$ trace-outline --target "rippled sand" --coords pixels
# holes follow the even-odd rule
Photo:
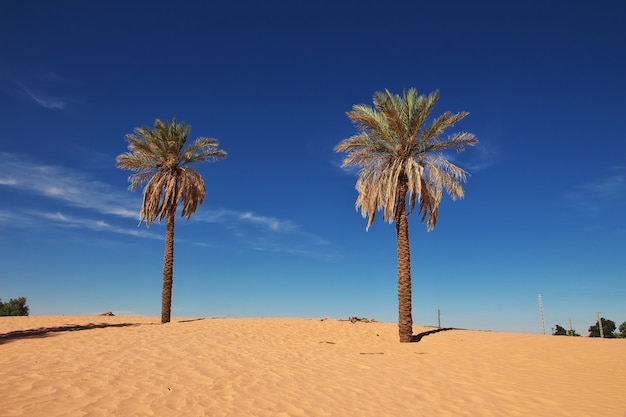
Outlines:
[[[626,395],[626,340],[595,339],[458,330],[446,330],[425,335],[418,343],[399,344],[396,324],[340,321],[332,319],[238,318],[176,319],[162,326],[158,318],[85,316],[33,316],[29,317],[0,317],[0,416],[52,417],[57,416],[274,416],[366,417],[371,416],[529,416],[538,417],[577,416],[609,417],[626,416],[622,400]],[[433,327],[415,327],[416,334],[432,331]]]

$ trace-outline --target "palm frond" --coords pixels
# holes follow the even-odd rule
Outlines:
[[[155,221],[161,221],[177,210],[178,204],[182,203],[181,215],[189,219],[203,202],[206,194],[204,182],[200,174],[186,165],[198,162],[215,161],[226,157],[226,152],[218,148],[219,144],[215,138],[200,138],[185,148],[191,128],[183,122],[178,124],[174,117],[171,123],[156,120],[153,128],[144,127],[136,128],[133,134],[126,135],[129,151],[118,156],[116,160],[119,168],[135,171],[128,179],[130,183],[129,190],[134,191],[145,183],[140,218],[148,226]]]
[[[451,127],[456,123],[461,120],[469,114],[468,112],[462,112],[454,114],[450,112],[446,112],[434,120],[428,128],[423,134],[423,141],[427,143],[433,142],[438,140],[439,136],[447,129]]]
[[[393,96],[387,89],[384,93],[380,92],[375,93],[373,101],[376,109],[385,121],[388,127],[386,135],[389,139],[393,138],[395,143],[401,143],[402,139],[406,138],[406,125],[404,122],[404,118],[402,102],[399,96]]]
[[[426,222],[428,231],[435,227],[438,215],[438,208],[444,189],[454,199],[464,197],[462,184],[466,179],[467,173],[444,158],[440,151],[452,149],[459,151],[478,142],[473,135],[468,133],[457,133],[447,138],[441,138],[444,131],[467,116],[468,112],[453,113],[447,112],[436,118],[426,127],[425,123],[439,97],[439,92],[435,91],[427,96],[419,95],[413,87],[401,95],[394,95],[387,90],[375,93],[373,99],[374,107],[356,104],[347,115],[358,130],[357,134],[340,142],[333,150],[347,154],[341,167],[352,166],[360,167],[356,187],[358,194],[355,206],[367,220],[366,228],[370,227],[378,211],[383,211],[383,221],[393,222],[397,217],[398,199],[404,197],[399,195],[399,189],[406,186],[408,202],[407,210],[410,215],[417,205],[422,222]]]
[[[395,146],[398,142],[398,141],[383,114],[370,106],[360,105],[354,105],[352,111],[347,113],[347,115],[360,130],[369,132],[371,138],[375,139],[375,141],[387,143],[387,146]]]
[[[439,98],[439,91],[437,90],[426,96],[420,96],[416,99],[414,120],[413,124],[414,130],[412,133],[412,137],[417,137],[422,129],[425,121],[427,119]]]
[[[181,159],[182,159],[181,163],[185,164],[189,164],[197,162],[204,162],[209,161],[213,162],[219,159],[223,159],[227,156],[226,152],[218,148],[219,144],[217,140],[212,138],[198,138],[190,145],[185,149]]]

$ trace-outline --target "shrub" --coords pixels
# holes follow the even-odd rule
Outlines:
[[[615,332],[616,328],[615,322],[611,320],[603,318],[600,318],[602,328],[603,336],[606,338],[615,338],[616,336]],[[600,326],[597,321],[595,324],[589,327],[589,337],[600,337]]]
[[[11,299],[7,302],[3,303],[0,298],[0,316],[29,316],[29,308],[26,304],[26,297],[20,297],[16,299]]]

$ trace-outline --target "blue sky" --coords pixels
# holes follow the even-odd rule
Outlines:
[[[429,233],[416,215],[409,218],[415,324],[436,325],[439,308],[443,326],[536,333],[542,332],[537,294],[542,293],[547,332],[557,323],[584,334],[600,313],[618,323],[626,321],[626,51],[625,5],[622,1],[436,2],[401,1],[137,2],[30,1],[4,6],[0,25],[0,299],[26,296],[33,315],[114,313],[159,316],[165,224],[137,225],[142,193],[127,191],[129,172],[115,168],[115,157],[126,151],[125,135],[137,127],[176,117],[192,126],[192,137],[216,137],[229,157],[216,163],[196,166],[206,181],[207,199],[190,221],[177,218],[173,302],[173,316],[367,317],[394,323],[397,319],[395,228],[378,218],[367,233],[364,219],[354,210],[356,173],[340,169],[342,158],[332,147],[356,131],[345,114],[354,104],[371,103],[373,92],[385,89],[398,93],[413,86],[425,94],[439,88],[441,97],[433,113],[467,111],[471,114],[450,131],[474,132],[480,144],[455,157],[456,163],[470,172],[463,201],[442,200],[437,228]]]

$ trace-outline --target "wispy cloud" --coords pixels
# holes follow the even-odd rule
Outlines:
[[[67,168],[30,162],[15,154],[0,152],[0,187],[7,187],[21,192],[58,201],[69,207],[78,207],[102,215],[112,215],[116,217],[138,220],[137,201],[126,193],[118,192],[106,184],[91,179],[81,173]],[[14,227],[30,227],[39,223],[44,219],[48,225],[88,229],[95,231],[102,231],[144,238],[162,239],[160,235],[136,228],[125,228],[114,225],[102,219],[96,220],[61,213],[27,209],[18,211],[0,210],[0,224],[10,224]]]
[[[467,157],[465,158],[467,162],[462,167],[471,173],[481,171],[491,167],[496,161],[498,157],[498,151],[492,147],[479,142],[476,146],[470,147],[466,149]]]
[[[66,214],[59,212],[50,212],[35,210],[22,210],[18,212],[7,210],[0,210],[0,225],[15,227],[23,229],[27,229],[35,227],[39,231],[44,227],[58,227],[84,229],[100,232],[105,232],[141,238],[146,238],[159,240],[163,240],[163,233],[155,233],[144,229],[136,228],[127,228],[116,226],[104,220],[97,220]]]
[[[0,225],[7,225],[9,224],[13,226],[20,226],[29,227],[32,223],[31,219],[22,213],[18,213],[8,210],[0,210]]]
[[[95,216],[112,216],[139,221],[138,211],[140,204],[140,197],[127,192],[120,192],[106,184],[92,179],[83,173],[64,167],[34,163],[14,154],[4,152],[0,152],[0,187],[7,187],[17,191],[61,202],[68,207],[85,209]],[[328,257],[327,251],[321,249],[330,243],[320,236],[306,231],[293,221],[260,214],[252,211],[239,211],[227,209],[212,210],[204,208],[191,217],[193,222],[217,223],[223,226],[237,242],[251,249],[321,257]],[[96,220],[56,211],[28,210],[18,214],[4,210],[0,212],[0,222],[5,224],[20,215],[19,224],[26,225],[44,219],[56,226],[81,228],[96,231],[103,231],[145,238],[161,238],[161,234],[153,234],[143,229],[133,229],[116,226],[107,220],[100,219]],[[206,245],[206,241],[191,244]]]
[[[39,92],[36,93],[26,86],[20,82],[16,81],[16,83],[25,94],[31,99],[41,106],[47,109],[65,110],[67,107],[67,100],[56,97],[52,97]]]
[[[565,193],[565,197],[571,205],[584,212],[591,215],[603,213],[616,207],[621,207],[626,205],[626,166],[610,167],[607,174],[576,185],[571,189]]]
[[[294,231],[298,228],[290,221],[280,220],[276,218],[258,215],[254,213],[250,212],[245,212],[238,215],[240,220],[246,221],[266,227],[273,231],[282,232],[289,232]]]
[[[571,195],[581,197],[591,195],[604,198],[613,199],[624,197],[626,190],[626,169],[613,168],[612,171],[621,171],[595,180],[595,181],[583,183],[575,187],[575,191],[572,192]]]
[[[330,244],[327,240],[316,234],[305,231],[302,227],[290,220],[279,219],[275,217],[261,215],[250,211],[238,211],[226,209],[217,209],[213,210],[205,210],[195,216],[195,220],[204,222],[217,223],[232,231],[232,235],[243,245],[257,251],[277,252],[323,258],[334,257],[325,248]]]
[[[115,215],[120,217],[138,219],[137,207],[134,198],[132,201],[127,193],[123,193],[113,190],[107,184],[90,179],[81,173],[64,167],[38,164],[27,161],[21,157],[10,153],[0,152],[0,186],[6,186],[21,191],[43,196],[63,202],[71,206],[90,209],[99,213]]]
[[[148,238],[162,240],[163,238],[162,234],[155,233],[142,229],[131,229],[119,227],[111,224],[103,220],[96,220],[83,218],[69,215],[58,212],[30,211],[28,213],[35,217],[47,220],[66,227],[86,228],[95,231],[102,231],[119,234],[127,235],[144,238]]]
[[[4,178],[0,178],[0,185],[13,186],[17,184],[17,182],[14,178],[8,177]]]
[[[256,225],[268,230],[275,232],[297,232],[298,228],[292,221],[279,219],[274,217],[264,216],[248,211],[238,211],[226,209],[217,209],[215,210],[208,210],[196,217],[197,220],[212,223],[221,223],[227,225],[231,225],[244,223]]]

